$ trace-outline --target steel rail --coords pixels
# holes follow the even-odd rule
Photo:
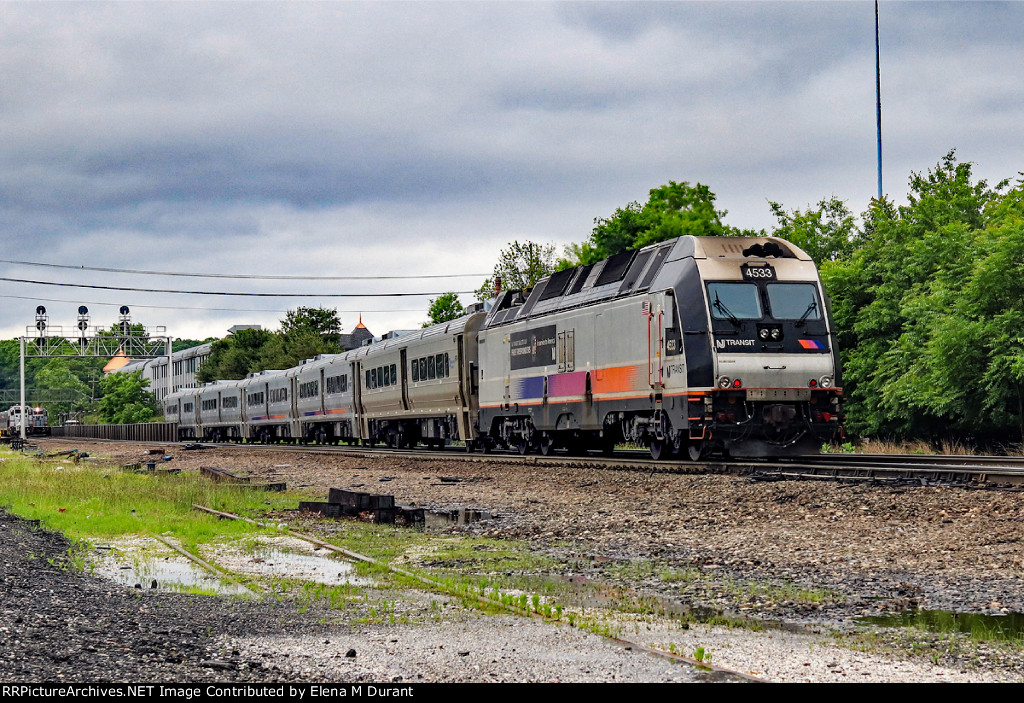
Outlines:
[[[697,461],[669,460],[658,461],[642,457],[639,450],[621,450],[611,457],[585,454],[522,455],[512,450],[485,454],[448,450],[414,450],[379,447],[297,444],[198,443],[194,442],[142,442],[183,447],[188,445],[243,451],[254,450],[363,458],[380,458],[431,461],[439,459],[481,464],[491,463],[566,466],[578,468],[599,468],[673,474],[718,474],[747,475],[757,478],[895,482],[924,484],[935,483],[995,487],[1024,485],[1024,458],[991,456],[826,454],[770,459],[713,459]],[[100,440],[91,438],[86,441],[123,442],[127,440]],[[51,438],[57,441],[73,441],[80,438]]]

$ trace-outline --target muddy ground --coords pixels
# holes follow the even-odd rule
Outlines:
[[[631,588],[679,603],[794,624],[829,633],[852,630],[855,617],[920,609],[993,614],[1024,612],[1024,494],[948,487],[906,487],[802,481],[761,482],[730,475],[683,475],[581,467],[578,460],[562,465],[524,463],[518,460],[476,456],[473,461],[434,452],[417,459],[375,455],[350,456],[312,450],[280,451],[226,446],[192,451],[168,445],[172,465],[187,470],[210,465],[249,475],[258,482],[279,482],[323,500],[331,487],[394,494],[397,502],[439,510],[471,508],[490,512],[492,519],[450,529],[523,540],[561,560],[566,576],[627,583]],[[955,659],[957,667],[993,663],[1024,674],[1017,652],[989,651],[984,644],[963,652],[937,638],[917,637],[914,647]],[[43,450],[77,449],[125,463],[148,460],[151,446],[46,439]],[[907,645],[894,635],[892,647]]]

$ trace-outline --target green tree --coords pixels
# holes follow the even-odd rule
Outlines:
[[[99,414],[102,422],[118,424],[124,424],[148,422],[157,414],[158,410],[155,395],[145,389],[149,386],[149,380],[142,377],[142,371],[127,373],[108,373],[102,380],[100,384],[103,395],[99,403]]]
[[[240,379],[245,377],[248,373],[261,370],[261,366],[264,349],[275,336],[271,331],[259,329],[243,329],[225,338],[212,343],[210,356],[202,365],[197,373],[197,382],[202,383],[225,379]]]
[[[312,358],[320,354],[333,354],[341,352],[340,340],[341,324],[335,309],[301,307],[296,310],[288,311],[280,332],[274,335],[264,347],[261,356],[261,368],[266,369],[278,369],[289,368],[308,358]]]
[[[209,337],[203,340],[183,339],[175,339],[172,343],[172,353],[174,353],[215,341],[219,338],[213,337]]]
[[[597,218],[588,241],[567,246],[564,258],[557,263],[559,268],[591,264],[626,250],[640,248],[659,242],[686,235],[703,236],[750,236],[758,233],[726,226],[722,221],[727,212],[714,208],[715,194],[705,185],[672,182],[650,190],[648,200],[644,205],[634,202],[616,210],[609,218]]]
[[[520,242],[516,240],[501,252],[492,274],[476,292],[478,300],[486,300],[493,296],[496,280],[501,279],[501,290],[525,290],[533,287],[536,282],[553,271],[555,266],[555,245],[543,245],[530,241]]]
[[[788,212],[777,202],[769,202],[772,212],[779,222],[772,234],[795,244],[809,254],[819,265],[824,262],[837,260],[850,256],[862,243],[863,233],[856,225],[855,218],[843,202],[834,196],[820,201],[816,208],[809,208],[803,211],[795,210]]]
[[[856,249],[822,265],[822,278],[834,302],[833,309],[843,354],[848,430],[861,435],[885,434],[926,437],[971,427],[1006,427],[1005,410],[1001,420],[992,413],[996,400],[978,393],[979,371],[992,368],[986,359],[1003,360],[996,368],[1012,368],[1012,362],[983,338],[995,334],[993,317],[979,306],[972,284],[984,269],[988,254],[1005,235],[989,229],[992,215],[1006,200],[984,182],[973,180],[970,163],[959,163],[951,150],[931,171],[911,174],[908,204],[897,209],[889,200],[875,200],[863,217],[863,235]],[[1012,352],[1008,330],[1003,329],[1004,351]],[[1020,217],[1020,209],[1008,206],[1013,217]],[[1005,398],[998,401],[1005,407],[1013,402]]]
[[[77,372],[72,369],[71,360],[62,357],[48,359],[46,364],[36,372],[33,387],[45,395],[55,395],[59,394],[68,398],[66,401],[54,401],[42,403],[49,413],[51,422],[56,422],[59,414],[64,413],[69,413],[76,409],[83,411],[91,397],[90,388],[81,378],[81,371]],[[72,361],[83,361],[76,359]]]
[[[453,292],[449,292],[431,300],[428,310],[428,314],[429,320],[421,325],[424,327],[456,319],[465,314],[465,309],[459,300],[458,295]]]
[[[197,382],[204,383],[219,380],[244,378],[248,373],[266,369],[289,368],[308,358],[312,358],[320,354],[340,353],[341,323],[335,309],[300,307],[287,312],[280,331],[274,332],[257,329],[243,329],[232,335],[212,343],[210,356],[203,364],[197,374]]]

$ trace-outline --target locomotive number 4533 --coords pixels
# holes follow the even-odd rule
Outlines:
[[[776,279],[775,269],[771,266],[766,264],[755,266],[747,265],[741,266],[742,277],[747,280],[772,280]]]

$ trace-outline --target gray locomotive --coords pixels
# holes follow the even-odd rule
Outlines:
[[[681,454],[695,460],[712,452],[757,457],[816,452],[821,443],[841,437],[842,395],[836,342],[825,295],[813,261],[799,248],[781,239],[686,236],[550,275],[528,292],[506,291],[463,318],[347,352],[309,360],[292,369],[264,372],[174,393],[165,401],[167,420],[178,422],[181,438],[217,440],[351,442],[408,447],[462,441],[469,450],[509,447],[548,454],[554,449],[610,451],[622,442],[645,445],[656,459]]]

